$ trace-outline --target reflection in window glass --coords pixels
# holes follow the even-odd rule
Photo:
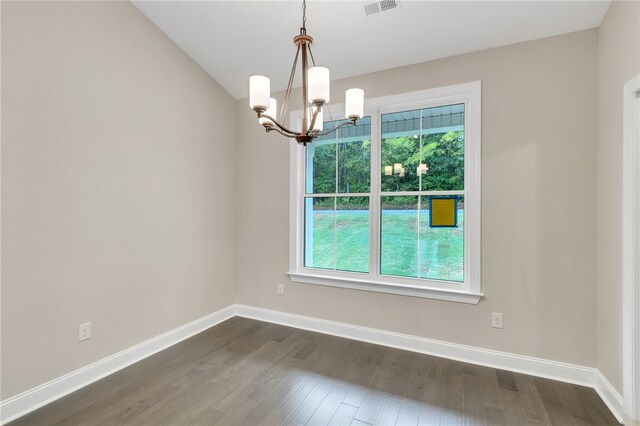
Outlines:
[[[338,185],[337,192],[342,193],[368,193],[370,190],[370,167],[371,145],[370,139],[354,140],[346,142],[338,143],[338,160],[337,177]]]
[[[306,267],[330,269],[334,269],[335,257],[335,199],[332,197],[305,198],[305,250],[304,254]]]
[[[350,125],[339,129],[336,133],[319,137],[306,146],[306,194],[357,193],[368,193],[370,189],[370,174],[371,154],[370,117],[362,117],[355,126]],[[324,129],[330,129],[341,124],[347,120],[324,122]]]
[[[306,193],[325,194],[336,192],[336,145],[335,141],[324,141],[321,143],[312,143],[307,145],[306,152]]]
[[[391,196],[389,197],[381,197],[381,246],[380,273],[384,275],[391,275],[407,277],[418,277],[418,196]]]
[[[370,222],[369,201],[369,197],[337,197],[336,224],[336,262],[335,269],[338,270],[356,272],[369,272],[369,250]]]
[[[337,270],[353,272],[369,272],[369,247],[370,225],[369,197],[315,197],[305,199],[305,267]]]
[[[306,193],[329,195],[320,197],[306,197],[305,202],[305,217],[304,266],[308,267],[353,272],[369,272],[370,255],[369,251],[370,223],[369,196],[344,196],[347,194],[360,193],[368,194],[371,190],[370,186],[371,164],[371,117],[364,117],[354,126],[345,126],[333,134],[319,137],[306,147]],[[328,129],[342,124],[345,120],[324,123],[324,128]]]
[[[430,205],[426,197],[421,197],[420,232],[420,278],[460,282],[464,282],[464,197],[455,197],[455,215],[457,215],[457,222],[455,226],[447,227],[432,227],[430,222],[431,216]]]
[[[464,104],[445,106],[386,114],[382,114],[381,171],[381,188],[382,192],[453,190],[464,190]]]

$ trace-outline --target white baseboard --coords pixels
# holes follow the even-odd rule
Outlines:
[[[4,424],[102,378],[205,330],[234,316],[239,316],[337,336],[490,367],[591,387],[595,389],[617,419],[623,421],[623,401],[620,395],[597,369],[588,367],[463,345],[310,317],[238,304],[229,306],[211,314],[75,371],[1,402],[0,407],[0,423]]]
[[[232,305],[213,313],[108,357],[5,400],[0,403],[0,423],[4,424],[100,379],[154,354],[230,318],[235,316],[234,306]]]
[[[239,316],[337,336],[410,351],[521,373],[590,387],[595,389],[620,423],[623,419],[622,398],[597,369],[566,363],[463,345],[343,323],[271,310],[243,305],[235,305],[235,312]]]
[[[623,421],[624,415],[623,398],[610,383],[599,370],[596,373],[594,388],[601,398],[609,408],[619,422],[627,424]]]

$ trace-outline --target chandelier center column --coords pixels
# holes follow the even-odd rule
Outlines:
[[[308,45],[312,43],[313,39],[311,36],[307,35],[305,29],[301,28],[300,35],[294,37],[294,43],[299,46],[301,50],[302,72],[302,89],[301,87],[302,104],[304,107],[302,119],[302,126],[301,133],[305,135],[309,132],[309,125],[307,113],[308,91],[307,83],[308,73]]]

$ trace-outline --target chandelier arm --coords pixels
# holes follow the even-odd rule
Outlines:
[[[277,127],[283,131],[292,135],[294,135],[290,137],[294,137],[302,134],[300,132],[296,132],[291,130],[277,122],[275,118],[265,114],[261,114],[261,118],[265,118],[271,120]]]
[[[281,107],[280,115],[283,119],[283,122],[286,126],[286,112],[288,108],[288,104],[293,83],[295,76],[300,50],[300,45],[298,45],[295,56],[289,79],[282,106]]]
[[[327,135],[336,131],[342,127],[344,127],[348,125],[355,125],[355,120],[353,120],[351,121],[345,122],[333,128],[326,131],[317,133],[316,137],[317,136],[323,136]]]
[[[293,138],[297,136],[298,135],[294,135],[281,131],[280,129],[271,127],[271,128],[268,129],[267,132],[274,131],[281,134],[282,135],[289,138]]]
[[[312,52],[311,45],[308,46],[308,51],[310,55],[311,61],[314,67],[316,66],[315,60]]]
[[[314,105],[313,107],[315,110],[311,119],[311,121],[308,132],[307,130],[307,134],[308,134],[312,132],[314,128],[318,114],[322,107],[321,105]]]
[[[329,107],[327,108],[330,122],[334,123],[333,122],[333,120],[331,112],[331,108]]]

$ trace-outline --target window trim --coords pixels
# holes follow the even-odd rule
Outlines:
[[[379,274],[380,243],[379,230],[380,165],[378,160],[380,147],[378,143],[371,144],[371,188],[369,197],[371,214],[370,231],[370,246],[374,249],[370,254],[370,269],[369,274],[308,268],[304,267],[304,210],[305,178],[304,174],[305,154],[304,148],[294,143],[290,144],[290,211],[289,278],[295,282],[411,296],[466,303],[477,304],[483,296],[481,289],[481,264],[480,260],[481,236],[481,81],[455,85],[370,99],[366,103],[365,116],[371,115],[371,126],[372,142],[379,129],[378,119],[382,114],[401,110],[420,109],[457,103],[465,103],[465,174],[464,178],[465,214],[465,280],[462,285],[444,281],[411,278],[393,277]],[[342,117],[343,105],[331,105],[331,113],[336,119]],[[291,123],[300,122],[301,111],[292,111]]]

